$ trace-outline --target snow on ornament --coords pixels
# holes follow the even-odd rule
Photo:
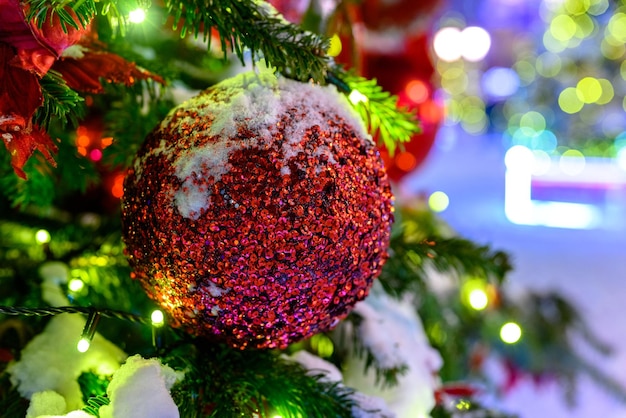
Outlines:
[[[285,348],[288,344],[333,327],[346,316],[357,301],[364,299],[386,260],[393,210],[391,189],[377,149],[345,98],[332,87],[292,81],[267,71],[244,73],[215,85],[174,109],[147,137],[127,175],[122,207],[123,235],[130,264],[147,293],[169,313],[172,324],[190,332],[240,348]]]

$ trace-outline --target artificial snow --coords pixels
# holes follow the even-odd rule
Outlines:
[[[66,413],[66,405],[65,398],[59,394],[53,391],[44,391],[42,392],[34,393],[32,397],[26,414],[26,418],[94,418],[94,416],[82,410],[77,410]]]
[[[125,364],[116,371],[107,389],[107,393],[111,404],[102,406],[99,411],[100,418],[179,418],[179,412],[169,393],[172,386],[184,376],[182,372],[176,372],[168,366],[164,365],[157,359],[144,359],[137,354],[128,358]]]
[[[397,300],[390,297],[376,283],[367,299],[356,304],[353,312],[361,316],[363,320],[358,328],[352,331],[348,330],[350,324],[342,324],[344,332],[356,332],[361,343],[370,350],[379,366],[385,368],[408,367],[407,372],[398,377],[398,385],[382,388],[377,382],[375,369],[371,366],[365,374],[365,358],[349,357],[344,367],[344,383],[366,394],[378,396],[384,399],[391,410],[403,418],[426,418],[435,405],[434,393],[438,385],[437,373],[443,362],[438,352],[430,346],[414,304],[410,299]]]
[[[271,143],[272,138],[282,117],[291,109],[301,109],[306,116],[293,118],[283,129],[282,151],[284,162],[281,168],[281,174],[286,175],[290,174],[287,162],[302,152],[300,141],[314,125],[327,130],[329,115],[337,115],[353,128],[357,136],[363,140],[371,141],[371,137],[366,131],[364,123],[345,98],[334,86],[322,86],[311,83],[304,83],[276,76],[270,68],[255,72],[246,72],[221,82],[204,93],[184,103],[178,107],[194,111],[179,117],[176,122],[178,127],[195,125],[198,117],[211,122],[208,131],[197,131],[192,134],[213,137],[209,145],[180,152],[172,162],[176,177],[184,183],[174,195],[174,204],[183,218],[198,219],[202,210],[210,205],[211,191],[207,189],[206,182],[195,181],[200,178],[213,177],[214,182],[219,181],[222,175],[230,170],[229,158],[234,150]],[[325,155],[329,163],[336,164],[329,145],[319,145],[314,156]],[[242,127],[248,132],[253,132],[255,136],[246,140],[233,141]],[[174,111],[160,125],[160,130],[165,130],[171,122]],[[164,150],[163,144],[159,149],[153,150],[149,155],[161,154]],[[135,165],[137,179],[141,174],[139,161]]]
[[[12,383],[23,397],[30,399],[35,393],[52,390],[62,395],[65,399],[68,409],[78,409],[83,406],[82,395],[77,379],[83,372],[93,372],[98,375],[110,377],[127,355],[122,350],[96,333],[87,352],[81,353],[77,351],[76,345],[85,324],[85,319],[79,315],[73,314],[61,314],[52,318],[42,333],[33,338],[22,351],[20,360],[9,364],[7,371],[10,375]]]
[[[70,272],[69,267],[64,263],[56,261],[51,261],[41,265],[39,269],[39,274],[42,279],[41,289],[42,293],[42,299],[52,306],[65,306],[69,305],[69,300],[62,290],[60,285],[68,283]]]
[[[339,369],[331,363],[305,350],[300,350],[291,355],[289,358],[294,361],[300,364],[312,374],[319,373],[324,374],[323,381],[336,382],[342,381],[343,377]]]
[[[41,391],[33,394],[26,414],[26,418],[37,418],[42,416],[59,415],[65,414],[67,410],[67,405],[64,397],[55,391]]]
[[[198,219],[201,213],[201,209],[210,206],[211,191],[207,189],[206,183],[194,181],[200,176],[205,177],[213,177],[214,181],[219,180],[223,174],[229,171],[228,159],[233,145],[219,143],[220,145],[215,144],[210,147],[200,147],[182,152],[179,158],[174,162],[175,174],[177,178],[183,182],[180,188],[174,195],[174,202],[176,207],[183,217],[193,219]]]
[[[289,359],[298,363],[308,370],[313,375],[322,373],[324,375],[319,381],[336,382],[342,382],[342,375],[340,371],[336,366],[329,362],[304,350],[300,350],[288,357]],[[357,392],[353,392],[351,396],[355,404],[352,409],[352,414],[354,418],[395,418],[396,416],[388,407],[383,399]]]
[[[390,410],[386,402],[381,398],[364,394],[360,392],[355,392],[352,397],[356,404],[351,410],[353,418],[404,418],[399,416]]]

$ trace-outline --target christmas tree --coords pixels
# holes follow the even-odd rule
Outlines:
[[[0,0],[0,131],[7,151],[0,153],[0,283],[0,409],[3,417],[207,417],[390,417],[505,416],[481,407],[478,390],[497,390],[482,371],[484,359],[494,356],[511,370],[575,382],[577,367],[592,369],[572,352],[567,335],[577,331],[603,351],[573,307],[559,295],[528,294],[524,300],[510,299],[500,288],[511,268],[507,254],[459,237],[429,210],[422,197],[396,199],[381,154],[389,168],[424,133],[437,124],[429,116],[432,66],[424,53],[425,81],[415,85],[426,96],[397,97],[397,86],[375,81],[375,57],[357,31],[380,29],[378,2],[274,2],[230,0],[162,2]],[[411,15],[391,19],[419,33],[403,33],[407,48],[424,47],[425,24],[438,2],[411,8]],[[603,375],[597,380],[621,394]],[[400,59],[407,49],[385,57]]]

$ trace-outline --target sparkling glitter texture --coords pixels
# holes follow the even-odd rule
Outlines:
[[[245,73],[214,86],[173,110],[147,137],[126,177],[122,211],[123,233],[127,254],[135,275],[150,296],[168,312],[174,325],[193,333],[240,348],[285,348],[288,344],[332,328],[347,315],[357,301],[364,299],[385,262],[393,213],[392,194],[378,151],[343,97],[334,88],[301,83],[267,74]]]

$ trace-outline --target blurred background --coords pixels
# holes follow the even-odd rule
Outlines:
[[[585,343],[573,344],[583,359],[611,375],[617,384],[626,385],[626,359],[623,297],[626,272],[626,170],[625,64],[626,16],[622,2],[587,0],[489,0],[481,1],[448,1],[439,3],[427,32],[433,75],[396,77],[396,90],[420,110],[426,138],[407,147],[407,154],[397,154],[393,160],[403,196],[422,194],[428,198],[430,206],[459,233],[475,241],[486,243],[510,253],[515,269],[505,287],[513,294],[529,289],[558,292],[575,304],[595,334],[612,348],[611,354],[600,355],[585,348]],[[497,406],[525,417],[626,417],[626,404],[583,376],[569,402],[564,395],[568,389],[548,380],[540,382],[522,374],[509,383]],[[419,68],[421,51],[415,46],[405,50],[406,67],[395,66],[393,71],[413,65]],[[412,151],[411,147],[430,147]]]

